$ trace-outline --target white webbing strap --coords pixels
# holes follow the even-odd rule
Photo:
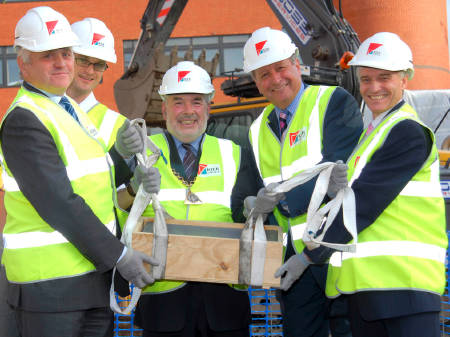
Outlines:
[[[150,194],[144,191],[141,183],[135,198],[128,217],[124,226],[121,240],[127,247],[131,247],[132,241],[132,234],[142,214],[151,201],[155,214],[154,226],[153,257],[158,260],[161,264],[152,267],[152,276],[155,280],[163,278],[165,269],[167,249],[168,235],[164,212],[163,208],[160,204],[156,194]],[[147,137],[145,121],[141,119],[136,119],[131,122],[131,126],[136,127],[140,126],[141,135],[144,141],[144,145],[143,152],[135,155],[140,164],[146,167],[151,167],[158,159],[160,155],[160,149]],[[110,290],[110,306],[113,311],[120,314],[127,314],[131,312],[135,306],[141,294],[141,289],[135,286],[132,295],[131,299],[127,307],[122,310],[119,306],[116,299],[114,289],[114,279],[115,267],[113,273],[112,284]],[[152,154],[147,157],[147,147],[151,150]]]
[[[264,277],[264,269],[267,241],[266,234],[264,228],[262,215],[260,215],[255,219],[252,215],[253,209],[249,215],[241,234],[240,240],[239,257],[239,269],[238,280],[239,284],[243,284],[255,286],[262,286]]]
[[[271,193],[282,193],[290,191],[291,189],[308,181],[318,174],[319,174],[310,202],[307,213],[307,221],[306,230],[304,231],[303,240],[308,249],[313,249],[321,245],[341,251],[347,251],[354,252],[357,241],[356,216],[355,199],[353,190],[349,187],[340,190],[337,194],[335,198],[322,207],[320,207],[327,192],[332,169],[337,164],[330,162],[325,162],[308,169],[278,185]],[[341,244],[329,243],[322,241],[324,236],[338,213],[342,205],[343,211],[343,215],[344,225],[346,229],[352,236],[353,240],[353,244]]]

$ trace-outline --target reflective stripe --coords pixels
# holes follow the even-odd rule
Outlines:
[[[443,197],[441,187],[439,183],[434,183],[422,181],[410,181],[403,189],[399,194],[403,196],[424,197]]]
[[[47,111],[42,109],[29,97],[24,95],[19,98],[17,102],[18,103],[24,102],[31,105],[36,109],[40,111],[48,117],[51,121],[54,127],[56,128],[64,149],[64,152],[67,158],[67,162],[78,161],[78,157],[74,148],[69,140],[67,135],[59,127],[57,122],[52,114]]]
[[[100,173],[109,171],[109,166],[106,155],[105,157],[100,157],[87,160],[77,160],[70,163],[66,168],[67,174],[70,180],[73,181],[87,175],[92,174]]]
[[[309,117],[309,128],[307,131],[307,154],[296,160],[289,165],[281,167],[281,174],[263,178],[264,185],[266,186],[273,182],[278,182],[286,180],[290,178],[299,172],[311,167],[318,163],[323,159],[321,149],[322,144],[321,139],[321,132],[319,116],[320,116],[320,101],[322,96],[329,87],[320,86],[316,97],[315,104]],[[251,127],[252,143],[253,151],[255,154],[255,158],[259,171],[262,176],[259,159],[259,144],[258,142],[263,112]],[[255,130],[258,132],[253,132]]]
[[[195,193],[203,203],[214,204],[219,204],[229,208],[231,203],[230,199],[230,193],[226,192],[212,191],[205,191],[201,192],[197,192]],[[158,194],[158,198],[161,202],[168,201],[184,201],[186,196],[186,189],[161,189]]]
[[[11,234],[3,233],[4,247],[6,249],[18,249],[27,248],[40,247],[57,244],[66,243],[70,242],[58,231],[54,231],[52,232],[27,232],[15,234]],[[115,219],[109,223],[105,226],[111,231],[111,233],[115,234]]]
[[[406,256],[434,260],[441,263],[445,263],[446,249],[438,246],[424,243],[409,241],[378,241],[374,242],[357,243],[356,247],[356,253],[342,252],[342,260],[353,258],[360,258],[380,256]],[[340,258],[338,255],[331,259],[329,263],[336,267],[340,267]]]
[[[291,233],[293,240],[299,240],[303,238],[303,235],[307,225],[306,223],[302,223],[291,227]]]
[[[233,158],[233,147],[232,142],[222,139],[218,138],[219,146],[220,148],[223,167],[224,191],[224,193],[231,195],[232,190],[235,182],[236,172],[236,164]],[[195,193],[198,195],[200,193]]]
[[[286,247],[287,247],[288,240],[288,236],[287,233],[282,233],[283,246]]]
[[[6,170],[2,170],[2,178],[4,186],[5,191],[10,192],[16,192],[20,190],[18,185],[16,181],[13,177],[9,176]]]
[[[266,107],[261,114],[258,117],[252,124],[250,128],[251,134],[251,138],[253,151],[256,163],[258,170],[261,175],[260,158],[258,142],[259,136],[262,120]],[[282,180],[280,179],[281,180],[276,180],[278,181]]]
[[[104,141],[106,145],[108,145],[111,139],[114,128],[117,121],[118,117],[117,113],[109,109],[107,109],[104,116],[99,129],[99,135]]]
[[[372,154],[373,150],[379,143],[381,139],[384,135],[385,130],[391,127],[391,124],[398,120],[398,119],[411,116],[411,114],[403,111],[398,111],[395,116],[392,116],[389,121],[378,130],[376,134],[362,154],[359,159],[354,170],[354,172],[349,182],[350,187],[354,181],[354,180],[358,179],[361,172],[367,163],[368,157]],[[363,144],[362,142],[359,144]]]

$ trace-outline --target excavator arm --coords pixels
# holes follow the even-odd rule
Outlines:
[[[266,0],[269,5],[299,49],[302,66],[302,77],[305,82],[311,84],[340,85],[358,98],[359,94],[356,77],[353,69],[345,67],[345,61],[340,60],[347,51],[355,53],[360,43],[356,33],[343,17],[341,12],[337,12],[331,0]],[[164,73],[179,61],[177,49],[173,49],[169,55],[165,55],[164,47],[188,0],[150,0],[141,20],[141,33],[129,66],[123,75],[114,85],[114,94],[119,111],[130,119],[144,118],[148,125],[162,126],[161,101],[158,91]],[[246,97],[261,96],[249,74],[225,81],[221,86],[224,93],[231,96]],[[210,62],[205,59],[205,52],[201,53],[198,60],[193,60],[191,49],[182,59],[193,61],[208,71],[212,79],[215,76],[219,55],[215,56]]]
[[[360,43],[355,31],[343,17],[342,12],[337,12],[331,0],[266,0],[288,34],[299,49],[302,67],[302,77],[304,82],[312,84],[337,85],[343,87],[358,99],[360,95],[355,70],[347,66],[351,53],[356,53]],[[259,95],[251,77],[245,75],[238,78],[225,81],[222,85],[222,89],[227,95],[242,97],[254,97]]]

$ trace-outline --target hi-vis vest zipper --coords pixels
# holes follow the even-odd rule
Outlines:
[[[296,111],[288,126],[281,143],[268,124],[268,116],[274,108],[273,104],[268,105],[263,112],[251,125],[249,136],[258,169],[265,186],[271,183],[284,181],[317,164],[322,160],[322,138],[324,115],[330,98],[336,87],[320,86],[308,86],[303,93]],[[278,208],[274,208],[274,214],[283,231],[283,238],[284,251],[287,245],[287,234],[290,229],[294,248],[298,254],[305,248],[302,239],[306,226],[306,213],[293,218],[288,218],[282,215]]]
[[[334,253],[330,260],[326,288],[326,296],[331,297],[362,291],[375,290],[416,290],[442,294],[445,286],[445,261],[447,242],[444,202],[439,181],[439,161],[433,132],[417,119],[415,112],[409,105],[405,104],[398,111],[394,112],[372,131],[368,137],[362,138],[348,162],[349,169],[348,174],[350,186],[358,178],[365,166],[376,152],[383,144],[394,126],[403,120],[412,119],[422,125],[433,139],[432,151],[423,166],[393,201],[371,225],[359,233],[355,253]]]
[[[154,166],[159,169],[161,176],[161,187],[158,197],[162,205],[168,213],[176,219],[195,220],[211,220],[219,222],[233,222],[231,215],[231,193],[236,180],[240,164],[240,150],[239,146],[228,140],[216,138],[205,134],[203,142],[197,177],[190,189],[201,200],[203,204],[185,204],[186,192],[187,188],[173,173],[170,161],[170,150],[167,140],[163,134],[158,134],[150,137],[153,142],[159,147],[167,161],[160,157]],[[184,282],[172,281],[157,281],[152,285],[143,289],[143,293],[159,293],[172,291],[184,285]],[[144,212],[143,216],[153,217],[154,213],[151,204]]]
[[[65,167],[74,192],[82,197],[100,220],[111,232],[115,234],[115,225],[113,197],[115,193],[112,162],[102,141],[97,138],[97,131],[85,113],[71,100],[83,128],[61,107],[46,97],[29,91],[22,87],[14,100],[5,117],[16,107],[22,107],[32,112],[48,130],[52,136]],[[60,232],[56,231],[40,217],[34,208],[20,190],[4,159],[3,161],[3,177],[5,189],[5,204],[8,215],[4,230],[4,244],[3,261],[9,281],[15,283],[29,283],[52,279],[72,277],[95,271],[94,265],[83,256]]]

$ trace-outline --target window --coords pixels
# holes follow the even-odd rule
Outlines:
[[[192,45],[194,59],[197,59],[202,50],[205,49],[206,53],[206,60],[210,61],[218,51],[220,57],[217,69],[216,76],[227,75],[231,72],[238,74],[242,74],[243,62],[243,55],[242,55],[244,44],[250,36],[248,33],[244,35],[210,36],[202,37],[194,37],[172,38],[167,41],[165,48],[165,52],[168,56],[173,46],[178,46],[178,57],[183,58],[190,45]],[[127,68],[137,42],[137,40],[126,40],[124,43],[124,61],[125,69]]]
[[[9,87],[20,86],[21,82],[20,74],[18,66],[16,60],[16,53],[13,47],[9,46],[0,46],[0,87]]]

